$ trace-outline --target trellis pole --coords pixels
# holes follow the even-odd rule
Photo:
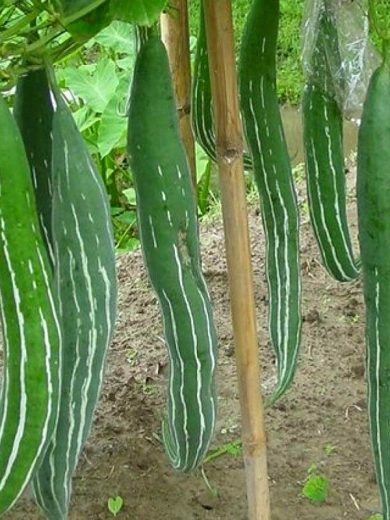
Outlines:
[[[191,122],[191,69],[190,54],[189,31],[188,8],[187,0],[170,0],[169,5],[170,11],[161,15],[161,37],[167,49],[175,91],[181,134],[186,150],[194,185],[196,188],[196,166],[195,145]]]
[[[260,389],[260,369],[256,327],[254,293],[243,165],[243,133],[239,110],[236,67],[235,60],[231,0],[203,0],[206,24],[217,143],[217,153],[220,181],[231,304],[241,410],[242,432],[246,478],[249,520],[270,520],[270,507],[263,405]]]

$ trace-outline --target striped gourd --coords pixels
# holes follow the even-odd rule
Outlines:
[[[45,240],[51,262],[53,262],[51,227],[52,191],[51,182],[51,162],[52,140],[51,135],[53,111],[47,75],[44,69],[32,71],[19,78],[17,85],[13,112],[22,135],[31,170],[41,230]]]
[[[203,149],[209,158],[215,162],[217,161],[216,150],[216,141],[212,101],[212,96],[210,76],[208,56],[206,32],[205,22],[202,2],[201,1],[200,12],[200,23],[194,62],[194,70],[192,92],[192,125],[194,134],[197,142]],[[244,152],[244,167],[249,170],[253,169],[252,159],[248,152]]]
[[[37,503],[50,520],[59,520],[67,518],[71,489],[71,481],[79,456],[90,431],[94,412],[101,387],[107,349],[112,336],[115,317],[116,299],[116,282],[114,248],[109,206],[104,186],[66,104],[59,92],[55,89],[53,96],[54,107],[53,122],[52,180],[53,190],[53,210],[52,229],[56,288],[60,302],[60,315],[63,331],[63,381],[60,408],[57,428],[40,467],[33,480],[33,487]]]
[[[359,236],[366,308],[367,372],[368,390],[368,403],[372,442],[376,467],[377,479],[381,492],[384,520],[390,520],[390,338],[389,320],[390,304],[390,137],[390,45],[388,44],[386,60],[372,77],[364,107],[358,142],[358,172],[357,185]]]
[[[311,222],[325,268],[337,281],[344,282],[354,280],[360,272],[354,259],[348,228],[346,209],[346,191],[343,140],[343,116],[338,101],[329,55],[335,60],[338,55],[336,22],[329,7],[323,2],[319,15],[318,34],[312,54],[310,67],[311,71],[307,79],[303,95],[303,112],[306,171],[309,210]]]
[[[0,96],[0,127],[2,132],[0,142],[0,311],[3,333],[4,366],[0,402],[0,515],[8,510],[26,487],[53,432],[58,413],[61,361],[61,335],[56,302],[51,288],[52,276],[45,246],[40,230],[30,170],[21,135],[4,99]]]
[[[163,314],[165,335],[170,361],[170,372],[167,396],[168,402],[168,418],[163,424],[163,439],[168,456],[174,468],[181,471],[190,471],[200,464],[207,450],[214,428],[216,410],[215,383],[216,354],[217,344],[209,296],[201,270],[197,230],[196,208],[186,156],[179,134],[173,88],[165,48],[157,36],[151,36],[141,47],[137,57],[130,99],[128,137],[128,148],[137,197],[138,222],[143,252],[150,279],[158,297]]]
[[[260,193],[262,218],[266,239],[266,263],[269,297],[269,326],[272,343],[276,352],[278,367],[278,384],[269,402],[274,401],[283,394],[290,384],[294,375],[300,341],[301,321],[301,292],[299,250],[299,219],[297,201],[287,147],[280,114],[276,89],[276,50],[279,16],[279,0],[254,0],[245,25],[240,56],[240,89],[242,110],[247,139],[253,158],[255,178]]]

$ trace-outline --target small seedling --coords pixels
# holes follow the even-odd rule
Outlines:
[[[108,500],[108,504],[107,502],[108,509],[113,516],[116,517],[117,515],[121,510],[123,506],[123,499],[120,495],[115,497],[110,497]]]
[[[383,515],[379,513],[377,513],[372,515],[366,520],[383,520]]]
[[[206,458],[205,457],[204,464],[205,464],[215,459],[227,454],[234,457],[240,456],[242,453],[242,443],[239,439],[235,441],[228,442],[220,446],[215,449],[210,451]]]
[[[136,350],[129,348],[126,353],[126,358],[127,362],[131,365],[133,365],[138,355],[138,353]]]
[[[327,443],[324,447],[323,449],[324,449],[325,454],[329,456],[330,455],[336,451],[336,446],[331,443]]]
[[[329,480],[323,475],[318,472],[318,467],[314,464],[308,469],[308,476],[303,487],[302,494],[304,497],[315,503],[321,503],[325,502],[328,496],[329,488]]]

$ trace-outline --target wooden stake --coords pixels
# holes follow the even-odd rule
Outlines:
[[[260,389],[261,378],[256,327],[253,281],[244,177],[243,158],[243,132],[239,112],[231,4],[231,0],[203,0],[204,3],[214,108],[216,120],[217,152],[220,180],[230,292],[241,408],[242,432],[246,473],[249,520],[270,520],[270,508],[263,404]]]
[[[179,117],[181,135],[186,149],[194,185],[196,188],[196,172],[195,143],[191,123],[191,72],[189,30],[188,9],[187,0],[169,0],[170,12],[161,15],[161,37],[167,49],[176,95],[177,106]]]

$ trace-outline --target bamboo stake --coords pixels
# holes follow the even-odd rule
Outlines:
[[[210,71],[216,122],[217,152],[220,180],[230,292],[241,410],[242,432],[247,489],[249,520],[270,520],[270,508],[263,404],[260,389],[261,378],[257,339],[253,282],[245,190],[243,160],[243,132],[239,113],[232,19],[231,0],[203,0],[204,4],[210,65]]]
[[[167,49],[173,81],[175,89],[181,136],[185,146],[192,176],[194,185],[196,188],[196,172],[195,143],[191,123],[191,69],[190,54],[188,8],[187,0],[170,0],[170,5],[172,12],[161,14],[161,37]]]

